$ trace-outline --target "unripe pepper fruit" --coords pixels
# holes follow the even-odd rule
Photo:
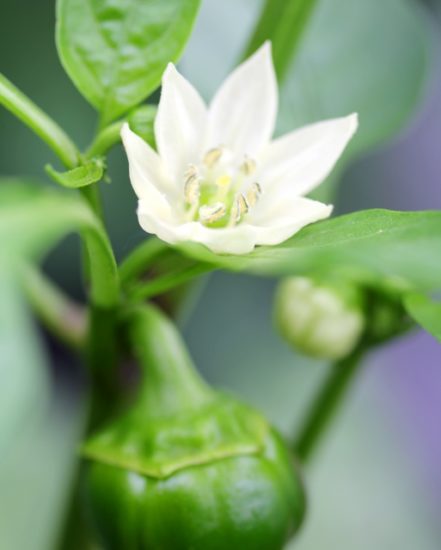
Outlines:
[[[280,437],[259,413],[229,396],[214,391],[203,382],[194,369],[177,331],[162,313],[150,306],[144,306],[133,313],[131,323],[132,344],[140,364],[148,369],[136,402],[128,411],[86,442],[83,451],[88,461],[86,473],[88,502],[97,529],[106,550],[280,550],[299,526],[304,514],[305,501],[302,485],[294,462]]]

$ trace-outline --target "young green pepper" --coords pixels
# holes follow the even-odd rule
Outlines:
[[[303,517],[305,504],[303,489],[294,463],[280,437],[260,414],[230,396],[214,391],[201,380],[194,368],[178,333],[170,321],[151,305],[135,310],[130,321],[130,335],[137,359],[146,372],[136,402],[128,411],[86,442],[82,451],[87,459],[87,494],[94,521],[105,548],[111,550],[279,550],[298,528]]]

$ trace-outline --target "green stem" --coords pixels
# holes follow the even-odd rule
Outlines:
[[[22,273],[25,292],[34,310],[46,327],[62,341],[71,347],[77,349],[81,349],[85,343],[87,329],[85,312],[82,307],[71,300],[65,295],[48,279],[41,273],[37,267],[30,264],[24,266]]]
[[[312,403],[307,413],[294,446],[295,453],[303,463],[310,459],[318,444],[335,416],[358,369],[365,351],[365,348],[359,348],[347,357],[333,364],[330,372]]]
[[[85,154],[87,158],[90,158],[104,154],[121,140],[120,135],[121,128],[124,122],[125,121],[118,121],[102,129],[97,135]]]
[[[138,302],[152,298],[181,285],[203,274],[211,271],[214,269],[212,265],[199,263],[163,275],[146,283],[135,286],[129,293],[129,299],[133,302]]]
[[[162,241],[154,237],[152,237],[144,241],[127,256],[120,266],[120,275],[122,284],[125,284],[136,278],[147,270],[157,258],[168,252],[170,249],[168,245]]]
[[[250,55],[266,40],[272,40],[273,59],[276,72],[279,82],[283,81],[295,55],[301,36],[306,28],[318,0],[266,0],[262,9],[261,14],[245,50],[244,59]]]
[[[56,154],[67,168],[71,169],[78,165],[80,158],[80,153],[75,145],[66,133],[41,109],[11,83],[4,75],[0,74],[0,103],[38,135]]]

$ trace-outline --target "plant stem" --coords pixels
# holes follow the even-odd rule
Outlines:
[[[283,81],[295,54],[302,35],[318,0],[266,0],[262,9],[261,14],[245,50],[244,58],[248,57],[266,40],[272,40],[273,59],[276,72],[279,82]]]
[[[213,270],[213,266],[209,264],[200,264],[198,263],[166,274],[146,283],[135,286],[130,293],[129,296],[130,301],[137,302],[154,297],[172,289],[185,283],[196,277]]]
[[[130,253],[120,266],[120,272],[121,282],[125,284],[134,279],[139,275],[146,271],[151,265],[153,261],[167,252],[170,248],[164,242],[154,237],[152,237],[144,241]]]
[[[354,377],[360,365],[365,349],[361,347],[358,348],[347,357],[333,364],[329,373],[318,392],[307,413],[294,446],[294,449],[301,462],[306,462],[310,459],[320,440],[323,436],[337,412]]]
[[[59,127],[57,123],[10,82],[4,75],[0,74],[0,103],[38,135],[56,154],[60,159],[64,166],[70,169],[78,165],[81,157],[80,153],[75,145],[66,133]]]
[[[65,295],[48,279],[43,275],[37,267],[27,263],[22,270],[24,289],[33,308],[46,327],[62,341],[75,349],[80,349],[84,346],[86,337],[86,317],[85,312],[82,307],[71,300]]]
[[[106,127],[99,132],[88,149],[85,154],[87,158],[91,158],[95,156],[103,155],[110,149],[120,141],[120,132],[124,121],[118,121]]]

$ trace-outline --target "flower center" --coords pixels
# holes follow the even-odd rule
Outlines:
[[[248,212],[257,202],[262,192],[259,183],[252,178],[256,170],[256,162],[246,155],[240,164],[235,164],[232,160],[232,153],[224,147],[217,147],[207,151],[199,164],[189,164],[184,174],[184,189],[185,215],[188,220],[198,221],[206,226],[215,228],[224,227],[232,227],[242,222]]]

